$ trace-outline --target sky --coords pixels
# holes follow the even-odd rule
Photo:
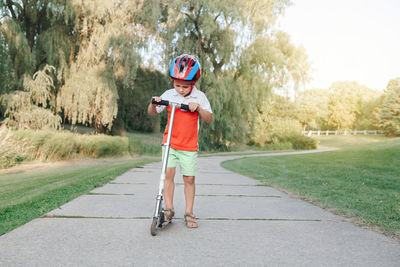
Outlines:
[[[287,8],[284,16],[279,19],[278,24],[279,28],[289,33],[294,44],[303,46],[307,53],[313,69],[311,73],[312,81],[304,88],[328,88],[334,81],[355,81],[372,89],[384,90],[390,80],[400,76],[400,0],[292,0],[293,5]]]

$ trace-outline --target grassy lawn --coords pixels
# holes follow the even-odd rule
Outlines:
[[[126,134],[128,138],[129,142],[129,150],[131,154],[146,155],[157,156],[161,156],[161,145],[163,134],[161,133],[153,133],[131,132],[127,132]]]
[[[313,136],[311,137],[319,141],[319,146],[317,147],[322,149],[331,148],[346,148],[350,146],[365,144],[371,144],[388,140],[391,139],[383,135],[355,135],[357,136],[351,135],[343,135],[337,136],[333,135],[329,135],[327,136]]]
[[[329,208],[347,217],[355,218],[358,222],[383,231],[393,236],[400,237],[400,139],[389,139],[381,137],[364,137],[360,140],[357,136],[346,136],[342,142],[341,137],[329,137],[325,140],[320,136],[321,145],[328,147],[341,147],[341,150],[314,154],[272,157],[248,158],[224,162],[223,167],[231,170],[260,180],[271,186],[289,191],[323,207]]]
[[[0,235],[1,235],[24,224],[33,219],[43,215],[52,210],[77,197],[88,192],[97,187],[109,182],[129,169],[154,161],[154,159],[137,158],[139,159],[122,159],[94,160],[86,162],[71,162],[63,164],[55,164],[55,166],[23,171],[0,174]]]

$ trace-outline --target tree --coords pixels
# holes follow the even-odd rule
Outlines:
[[[72,6],[69,1],[63,0],[42,0],[38,1],[30,0],[20,1],[0,0],[0,12],[4,19],[0,23],[0,30],[5,37],[8,48],[9,55],[12,62],[15,85],[14,89],[23,89],[22,83],[24,75],[30,75],[42,68],[47,64],[55,66],[57,70],[57,77],[62,81],[62,75],[71,55],[74,51],[74,47],[72,43],[73,38],[71,23],[74,15]]]
[[[328,116],[328,108],[329,94],[328,90],[324,89],[311,89],[299,93],[295,100],[295,115],[297,120],[302,124],[303,130],[317,130],[324,129]]]
[[[120,133],[126,129],[151,132],[160,132],[160,116],[149,116],[147,113],[147,106],[152,96],[160,96],[166,89],[171,87],[171,83],[168,76],[158,71],[145,68],[139,68],[134,82],[135,89],[131,90],[120,90],[119,95],[118,108],[119,106],[118,114],[113,126],[113,133]],[[161,116],[167,116],[164,112]]]
[[[267,97],[273,89],[286,87],[290,83],[298,84],[305,77],[306,67],[304,52],[290,44],[288,36],[280,32],[274,34],[271,30],[277,18],[291,2],[284,0],[264,1],[227,1],[221,2],[208,0],[194,1],[171,0],[163,1],[165,18],[160,25],[160,32],[168,44],[167,49],[168,58],[172,58],[178,54],[185,53],[190,53],[199,57],[203,72],[199,84],[201,90],[206,92],[214,110],[214,120],[201,131],[200,144],[208,144],[213,148],[224,149],[233,144],[241,143],[245,140],[252,125],[251,118],[257,112],[262,100],[259,96]]]
[[[1,31],[0,33],[0,94],[7,92],[8,85],[10,73],[9,70],[11,66],[9,61],[8,54],[8,50],[6,44],[5,39]]]
[[[380,121],[380,125],[385,132],[386,135],[393,136],[400,136],[400,77],[395,79],[391,80],[388,84],[384,94],[384,98],[382,106],[381,105],[379,115]]]
[[[257,113],[254,119],[254,123],[253,132],[249,140],[250,144],[255,144],[259,146],[263,146],[267,144],[278,143],[282,141],[287,141],[290,137],[301,135],[302,128],[300,122],[296,119],[295,106],[288,98],[276,94],[272,94],[267,98],[265,98],[261,106],[260,112]]]
[[[382,104],[382,92],[375,90],[370,89],[366,87],[362,87],[362,89],[359,94],[357,103],[357,107],[359,111],[356,118],[355,122],[353,126],[353,129],[371,130],[376,129],[376,117],[375,112],[378,107]]]
[[[331,85],[330,90],[329,100],[327,126],[333,129],[339,130],[340,129],[355,129],[360,127],[363,129],[367,129],[373,127],[373,112],[378,104],[379,92],[373,90],[361,85],[356,82],[336,82]]]
[[[76,16],[75,25],[75,30],[79,39],[79,51],[72,61],[69,73],[60,94],[60,105],[64,114],[64,121],[67,120],[73,124],[79,123],[93,125],[97,128],[99,132],[103,132],[107,129],[111,130],[113,122],[117,116],[119,95],[124,90],[133,90],[136,72],[140,62],[140,57],[137,52],[137,48],[141,46],[149,30],[145,27],[150,19],[156,20],[157,16],[149,17],[144,17],[153,2],[123,0],[119,1],[101,1],[77,0],[73,2]]]
[[[140,61],[140,57],[137,52],[138,48],[143,47],[147,36],[155,32],[156,21],[159,17],[159,1],[155,0],[148,1],[140,0],[129,1],[125,0],[102,1],[98,0],[43,0],[37,1],[29,0],[19,1],[1,0],[0,5],[0,11],[3,18],[0,22],[0,30],[4,34],[13,68],[14,89],[23,90],[23,80],[24,74],[30,76],[35,72],[41,69],[47,64],[54,66],[57,70],[53,73],[54,87],[50,101],[56,103],[53,110],[62,114],[64,122],[88,124],[94,125],[100,131],[111,128],[118,111],[118,103],[119,95],[124,90],[133,90],[136,71]]]
[[[25,75],[23,84],[24,88],[24,91],[18,91],[3,95],[0,99],[3,104],[6,108],[5,114],[7,118],[4,122],[5,125],[14,128],[19,128],[42,129],[48,127],[56,129],[60,127],[61,118],[49,109],[47,109],[48,105],[55,104],[50,101],[52,93],[54,89],[52,74],[56,69],[52,66],[46,65],[43,69],[35,73],[31,79],[28,75]]]

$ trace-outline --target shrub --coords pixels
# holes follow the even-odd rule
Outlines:
[[[292,135],[294,136],[287,137],[286,140],[292,144],[293,149],[299,150],[306,149],[316,149],[318,144],[317,140],[311,138],[306,136],[300,135]]]
[[[0,128],[0,168],[8,168],[13,166],[21,162],[27,158],[29,157],[26,154],[21,151],[22,150],[18,144],[18,143],[13,142],[11,138],[12,134],[10,130],[3,126],[3,127]]]
[[[6,168],[11,167],[24,160],[29,160],[38,159],[48,161],[72,159],[82,157],[94,157],[98,158],[102,157],[119,156],[127,155],[129,152],[128,138],[126,137],[99,135],[82,135],[65,131],[58,131],[49,129],[45,130],[21,130],[13,131],[9,130],[4,127],[0,133],[0,168]]]
[[[99,135],[92,135],[86,136],[85,135],[80,137],[80,143],[77,150],[86,155],[90,155],[97,158],[101,157],[114,156],[121,156],[127,154],[129,146],[128,142],[128,138],[124,137],[115,136]]]

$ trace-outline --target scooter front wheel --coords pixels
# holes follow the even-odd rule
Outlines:
[[[152,222],[150,231],[152,236],[155,236],[157,233],[158,220],[157,218],[153,218],[153,221]]]

